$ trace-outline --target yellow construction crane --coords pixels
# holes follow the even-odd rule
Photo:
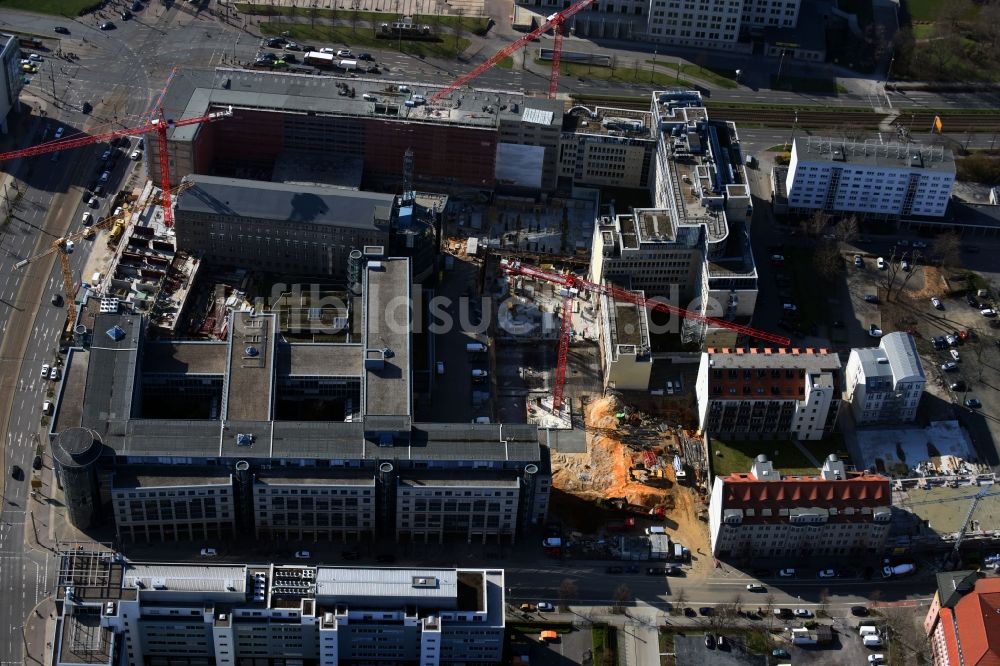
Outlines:
[[[55,240],[48,249],[33,256],[18,262],[14,265],[14,269],[20,269],[29,264],[54,252],[58,252],[62,275],[63,287],[67,308],[67,321],[73,324],[76,320],[75,287],[68,249],[69,245],[83,238],[90,238],[95,236],[97,231],[107,228],[117,222],[127,219],[133,210],[143,208],[148,204],[148,195],[143,201],[135,205],[125,203],[121,208],[121,212],[116,215],[109,216],[90,226]],[[192,186],[194,182],[186,181],[171,190],[172,195],[176,195]]]

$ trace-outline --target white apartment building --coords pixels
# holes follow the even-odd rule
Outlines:
[[[839,411],[842,380],[839,356],[824,349],[739,349],[709,349],[702,356],[696,387],[700,430],[712,438],[740,440],[790,438],[805,440],[821,439],[835,429]]]
[[[861,142],[811,136],[794,139],[785,185],[789,209],[793,212],[807,213],[816,210],[889,218],[902,217],[941,217],[945,214],[955,179],[954,153],[940,146],[869,141]]]
[[[801,0],[596,0],[589,9],[573,18],[573,28],[579,36],[637,39],[659,43],[713,49],[749,51],[752,45],[746,37],[749,32],[769,28],[796,28]],[[548,0],[530,0],[520,3],[529,6],[552,5]]]
[[[845,399],[850,403],[857,425],[865,425],[911,422],[915,420],[918,407],[926,382],[926,378],[913,337],[906,332],[893,332],[883,337],[878,348],[852,349],[846,368]]]
[[[192,564],[132,563],[114,553],[73,550],[62,555],[59,577],[56,628],[52,643],[52,666],[74,665],[141,666],[148,664],[312,664],[316,666],[368,663],[403,663],[427,666],[443,664],[491,665],[501,663],[504,643],[504,574],[503,570],[419,568],[364,568],[261,564]]]
[[[715,478],[709,508],[710,540],[713,556],[720,559],[824,556],[878,554],[884,549],[891,521],[891,492],[889,479],[883,476],[847,472],[843,464],[833,453],[825,462],[818,477],[782,476],[763,453],[757,457],[749,473],[737,473]]]

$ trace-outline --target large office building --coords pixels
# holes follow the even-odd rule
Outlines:
[[[953,152],[941,146],[873,141],[858,142],[841,139],[809,136],[794,138],[785,184],[788,206],[791,212],[825,211],[832,213],[846,213],[885,218],[940,217],[945,215],[955,178],[956,168]]]
[[[189,118],[232,108],[232,115],[220,121],[170,128],[168,143],[172,183],[178,184],[185,175],[198,174],[288,182],[329,182],[330,173],[338,174],[336,183],[395,191],[409,171],[411,186],[440,191],[493,191],[496,186],[550,191],[556,186],[559,146],[564,110],[562,102],[505,91],[460,88],[435,105],[424,104],[440,87],[370,79],[343,79],[327,76],[218,68],[214,70],[180,69],[163,99],[168,118]],[[158,144],[150,142],[148,168],[158,169]]]
[[[563,116],[563,129],[559,153],[559,178],[570,184],[647,190],[650,185],[656,147],[656,133],[652,115],[644,111],[611,108],[598,106],[592,109],[576,105]]]
[[[752,47],[751,37],[763,36],[767,30],[792,30],[798,26],[801,0],[596,0],[588,9],[572,18],[572,27],[579,36],[633,39],[672,45],[748,52]],[[529,7],[554,4],[547,0],[521,0],[519,4]]]
[[[415,664],[421,666],[456,664],[481,665],[502,663],[505,626],[504,572],[500,570],[418,568],[365,568],[264,564],[177,564],[129,562],[112,553],[75,550],[62,554],[58,583],[56,628],[52,645],[52,666],[84,664],[111,666],[146,666],[150,664],[214,664],[221,666],[248,664],[298,664],[302,666],[332,666],[371,663]]]
[[[937,573],[937,589],[925,618],[923,628],[930,642],[932,666],[986,666],[1000,662],[1000,578],[986,576],[982,571],[960,571]]]
[[[384,256],[380,247],[369,247],[360,259],[361,282],[344,342],[291,342],[282,335],[277,312],[235,311],[230,316],[226,341],[162,341],[145,339],[143,316],[114,312],[97,313],[91,329],[68,355],[50,433],[56,467],[75,525],[83,530],[111,518],[121,541],[207,540],[233,537],[285,541],[348,541],[373,539],[430,542],[512,542],[529,527],[545,521],[551,480],[544,432],[531,425],[426,423],[413,420],[415,350],[409,322],[391,304],[411,293],[411,260]]]
[[[883,476],[846,471],[843,463],[833,454],[825,461],[818,476],[783,476],[762,453],[756,459],[749,473],[738,473],[715,478],[709,506],[710,542],[713,556],[721,559],[841,556],[881,554],[885,548],[892,516],[890,480]]]
[[[755,309],[758,281],[749,235],[752,205],[738,134],[733,123],[710,120],[699,93],[695,91],[653,92],[650,115],[658,129],[649,177],[649,187],[654,206],[619,214],[609,204],[595,222],[589,277],[596,282],[608,282],[710,317],[741,323],[749,322]],[[604,296],[601,334],[605,376],[620,389],[646,389],[642,379],[649,377],[650,325],[644,313],[635,325],[622,304],[611,305]],[[732,330],[693,319],[668,322],[666,332],[679,334],[683,341],[725,346],[744,344]]]
[[[21,51],[17,37],[7,34],[0,33],[0,133],[4,134],[8,133],[8,117],[11,112],[19,109],[20,103],[19,96],[24,84],[24,76],[21,63]]]
[[[178,246],[214,262],[226,265],[252,265],[260,270],[292,274],[345,275],[348,271],[348,256],[353,249],[369,246],[389,246],[398,217],[396,196],[327,186],[279,183],[190,174],[184,181],[192,185],[178,195],[175,215]]]
[[[824,349],[738,349],[710,349],[702,355],[696,386],[700,430],[711,437],[741,440],[787,438],[803,440],[821,439],[835,429],[839,412],[843,379],[840,360],[837,354]]]
[[[926,383],[926,378],[913,337],[907,332],[894,332],[882,337],[879,347],[852,349],[845,371],[845,398],[850,404],[857,425],[867,425],[911,422],[915,420],[919,403]]]

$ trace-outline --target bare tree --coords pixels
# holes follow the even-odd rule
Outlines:
[[[818,598],[818,602],[816,616],[827,615],[829,602],[829,588],[822,588],[819,593]]]
[[[625,584],[621,584],[616,589],[614,593],[614,604],[612,608],[612,613],[622,613],[625,611],[625,607],[633,601],[633,595],[629,586]]]
[[[897,276],[901,269],[900,264],[897,260],[896,249],[894,246],[892,251],[886,262],[886,276],[883,281],[883,285],[887,292],[887,300],[891,294],[897,278]]]
[[[455,20],[453,25],[453,29],[455,40],[455,48],[457,49],[460,42],[463,36],[465,27],[464,16],[464,10],[458,7],[455,11]]]
[[[687,597],[686,592],[684,588],[680,588],[674,596],[674,607],[681,613],[683,613],[685,605],[687,601]]]
[[[765,598],[764,612],[769,630],[773,622],[773,611],[775,599],[774,595],[769,592]]]
[[[923,257],[919,250],[913,250],[910,259],[907,261],[904,253],[901,263],[906,260],[910,270],[904,270],[905,275],[902,282],[899,286],[896,293],[897,297],[904,291],[907,283],[916,274],[922,271],[923,265],[922,261]],[[887,299],[891,297],[891,293],[887,295]]]
[[[852,215],[839,221],[834,228],[834,233],[840,241],[847,243],[851,243],[859,237],[859,223],[856,216]]]
[[[351,6],[350,17],[352,32],[356,33],[358,24],[360,20],[359,4],[358,0],[352,0]]]
[[[807,235],[815,236],[821,234],[829,223],[830,219],[830,215],[819,209],[811,216],[804,221],[804,230]]]
[[[949,231],[938,236],[934,242],[934,251],[936,256],[940,257],[941,265],[942,269],[955,270],[961,268],[962,263],[961,258],[961,238],[955,231]]]
[[[570,578],[565,578],[561,583],[558,591],[559,601],[559,611],[564,612],[569,611],[569,602],[577,598],[578,590],[576,582]]]
[[[816,272],[824,277],[830,278],[839,273],[843,266],[843,261],[837,245],[832,242],[824,242],[816,248],[813,257],[813,264]]]

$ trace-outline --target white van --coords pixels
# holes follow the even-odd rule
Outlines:
[[[661,534],[665,534],[665,528],[661,526],[654,526],[645,528],[645,535]]]
[[[871,636],[878,636],[878,629],[874,626],[866,625],[859,627],[859,633],[862,637]]]
[[[883,644],[882,640],[879,636],[875,635],[868,635],[863,638],[863,645],[866,647],[881,647]]]
[[[82,218],[82,223],[84,226],[88,226],[92,224],[93,220],[93,216],[91,212],[88,211],[83,213]]]
[[[481,416],[474,419],[472,421],[473,424],[491,424],[490,418],[485,416]]]

